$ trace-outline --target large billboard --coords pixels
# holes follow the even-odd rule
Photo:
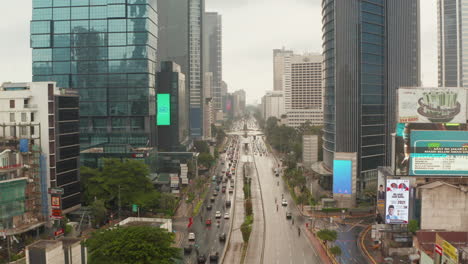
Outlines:
[[[457,175],[464,176],[468,175],[468,131],[431,131],[413,130],[411,134],[410,175],[433,175],[444,176]]]
[[[157,125],[160,126],[166,126],[171,125],[170,110],[170,94],[157,94]]]
[[[352,161],[350,160],[334,160],[333,169],[333,193],[338,194],[352,194]]]
[[[409,180],[393,179],[388,179],[386,189],[386,204],[385,223],[390,224],[407,224],[409,219],[409,202],[410,182]]]
[[[398,89],[398,113],[397,122],[402,123],[466,123],[467,119],[467,90],[463,88],[427,88],[413,87],[411,88],[402,88]]]

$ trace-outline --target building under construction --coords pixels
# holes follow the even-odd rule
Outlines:
[[[40,135],[32,135],[25,137],[4,136],[6,130],[20,130],[24,127],[34,130],[39,131],[39,123],[23,123],[16,123],[0,124],[0,166],[0,237],[15,235],[37,228],[45,224],[45,219],[42,207],[44,191],[42,187],[41,167],[40,164],[41,160],[40,139]]]

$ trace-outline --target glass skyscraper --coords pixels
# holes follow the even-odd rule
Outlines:
[[[58,87],[78,89],[80,97],[80,142],[82,149],[99,147],[104,149],[104,153],[126,153],[130,147],[150,147],[155,145],[155,87],[157,32],[157,8],[156,0],[33,0],[33,18],[31,22],[31,46],[33,50],[33,81],[56,81]]]
[[[468,0],[438,0],[438,59],[438,78],[440,87],[468,87],[468,59],[467,61],[468,53]]]
[[[418,86],[420,82],[419,49],[419,0],[322,0],[323,26],[324,78],[325,93],[324,112],[324,165],[329,169],[333,168],[334,152],[356,152],[358,156],[358,190],[362,190],[377,178],[376,167],[390,164],[391,144],[391,134],[395,128],[395,105],[396,89],[401,86]]]
[[[203,42],[202,38],[203,26],[203,15],[205,11],[204,0],[157,0],[159,13],[158,61],[172,61],[181,66],[182,73],[186,75],[186,90],[189,97],[189,112],[190,134],[192,138],[201,138],[203,134],[203,68]]]

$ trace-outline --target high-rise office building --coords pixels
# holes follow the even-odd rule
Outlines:
[[[396,90],[399,86],[418,86],[420,82],[419,12],[420,0],[322,0],[325,103],[324,108],[324,165],[331,170],[335,152],[356,152],[358,159],[357,166],[358,170],[357,185],[360,192],[368,183],[376,180],[377,167],[389,164],[391,149],[391,134],[395,128],[394,122]]]
[[[282,49],[274,49],[273,52],[273,79],[274,77],[273,83],[274,85],[273,90],[276,91],[281,91],[283,88],[283,77],[284,73],[285,61],[288,57],[289,56],[293,54],[293,50],[287,50],[284,48]]]
[[[211,91],[211,96],[213,99],[213,111],[222,110],[222,96],[221,92],[222,78],[222,16],[215,12],[205,12],[204,27],[204,35],[203,52],[204,72],[213,72],[213,85]]]
[[[287,125],[293,127],[298,127],[308,121],[312,125],[318,126],[323,124],[323,99],[322,76],[322,55],[316,54],[304,54],[300,55],[291,53],[284,55],[283,72],[283,86],[282,90],[284,94],[285,110],[287,117]]]
[[[156,0],[147,1],[103,0],[72,0],[33,0],[33,18],[31,24],[31,46],[33,50],[33,81],[56,81],[58,87],[78,89],[80,98],[80,144],[82,149],[99,149],[102,155],[121,153],[127,153],[134,147],[152,147],[156,144],[155,125],[155,90],[157,30],[157,17]]]
[[[214,82],[213,73],[209,72],[205,72],[204,75],[204,98],[203,113],[204,117],[203,124],[203,139],[206,140],[210,140],[212,136],[211,129],[211,125],[214,124],[213,97],[212,93],[213,89]]]
[[[284,99],[283,92],[279,91],[267,91],[265,95],[262,98],[261,110],[264,120],[268,120],[268,118],[273,117],[277,118],[278,120],[282,118],[280,117],[285,114],[284,105]]]
[[[173,62],[161,62],[161,69],[157,74],[157,87],[156,103],[157,111],[156,116],[158,140],[158,149],[162,151],[187,151],[184,146],[188,146],[188,133],[189,129],[188,122],[188,97],[186,91],[185,76],[181,71],[180,66]]]
[[[181,66],[182,73],[186,75],[186,90],[189,97],[189,106],[190,114],[189,118],[190,128],[190,135],[195,138],[202,138],[203,134],[203,76],[203,43],[202,39],[204,11],[204,0],[157,0],[158,6],[159,27],[158,36],[158,61],[172,61]]]
[[[468,87],[468,61],[466,58],[468,55],[468,2],[465,0],[437,0],[438,16],[438,79],[439,87]]]

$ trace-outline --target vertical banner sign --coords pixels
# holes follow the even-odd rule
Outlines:
[[[334,160],[333,169],[333,193],[340,194],[352,194],[352,161],[350,160]]]
[[[385,222],[388,224],[408,224],[409,198],[409,180],[403,180],[389,179],[387,180],[386,195],[386,213]]]
[[[171,118],[170,111],[171,113],[170,102],[170,94],[157,94],[157,125],[160,126],[167,126],[171,125]]]

